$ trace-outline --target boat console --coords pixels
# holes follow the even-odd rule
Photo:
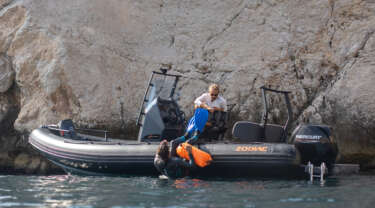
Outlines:
[[[178,93],[176,93],[176,89],[180,76],[176,75],[167,74],[165,70],[161,70],[162,72],[153,71],[152,75],[148,83],[144,96],[137,122],[137,124],[140,128],[138,137],[138,141],[143,142],[158,142],[164,139],[171,140],[183,134],[186,123],[184,112],[180,108],[177,103]]]
[[[178,97],[178,92],[176,92],[176,87],[180,77],[179,75],[166,74],[166,70],[161,70],[162,72],[153,71],[153,73],[148,84],[141,107],[137,123],[140,128],[138,137],[138,141],[145,142],[158,142],[164,139],[169,141],[183,135],[186,127],[186,122],[185,113],[182,111],[177,103]],[[229,112],[219,112],[217,111],[209,114],[209,118],[208,120],[211,124],[210,126],[206,126],[204,131],[200,136],[200,141],[210,142],[214,140],[222,140],[227,129],[228,116]]]

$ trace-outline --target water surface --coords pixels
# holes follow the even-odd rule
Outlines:
[[[45,176],[21,176],[5,175],[0,177],[0,207],[63,207],[82,208],[105,207],[117,208],[168,207],[172,208],[187,207],[245,207],[252,208],[259,207],[278,208],[283,207],[287,208],[300,207],[362,207],[375,207],[375,175],[358,175],[329,178],[323,185],[318,181],[310,182],[306,180],[248,179],[225,179],[221,178],[207,179],[184,179],[176,180],[160,179],[156,177],[89,177],[65,175]]]

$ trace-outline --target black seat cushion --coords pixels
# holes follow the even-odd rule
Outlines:
[[[226,112],[220,111],[216,111],[212,113],[209,113],[208,122],[211,124],[208,126],[206,125],[203,132],[200,136],[200,139],[204,139],[208,141],[217,140],[219,140],[223,138],[227,128],[228,113]]]
[[[233,137],[240,139],[242,141],[256,142],[254,141],[262,142],[282,142],[285,135],[284,134],[284,130],[282,126],[273,124],[268,124],[264,127],[260,124],[247,121],[239,121],[235,123],[233,127],[232,132]]]
[[[267,124],[265,127],[265,142],[282,142],[285,135],[284,134],[284,128],[282,126],[274,124]]]
[[[263,132],[263,128],[260,124],[247,121],[239,121],[235,123],[233,127],[232,132],[233,137],[237,138],[243,141],[260,141],[262,138]]]

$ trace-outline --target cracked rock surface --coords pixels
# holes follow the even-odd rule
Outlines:
[[[301,122],[323,123],[331,126],[340,149],[340,161],[360,163],[364,167],[375,167],[375,127],[373,121],[375,117],[375,71],[373,58],[375,54],[375,2],[368,0],[348,0],[344,1],[326,0],[319,1],[297,0],[197,0],[185,1],[163,0],[68,0],[62,1],[36,0],[0,0],[0,80],[0,95],[1,115],[5,115],[9,108],[15,112],[13,126],[18,133],[26,133],[42,124],[55,123],[64,118],[72,118],[78,125],[88,127],[99,127],[131,133],[134,126],[145,85],[152,70],[156,70],[162,65],[170,65],[171,71],[185,76],[181,83],[181,107],[191,116],[193,99],[205,91],[209,83],[218,83],[229,103],[237,103],[232,112],[236,119],[260,121],[261,97],[259,87],[265,85],[278,89],[292,91],[291,100],[295,121],[294,126]],[[279,98],[271,97],[271,122],[280,123],[285,117],[285,112]]]

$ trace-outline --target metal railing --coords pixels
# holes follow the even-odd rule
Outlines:
[[[105,141],[108,141],[107,133],[111,132],[110,131],[104,130],[92,129],[78,128],[74,128],[74,130],[85,131],[89,132],[104,133],[104,137]],[[52,130],[64,132],[68,132],[68,133],[72,132],[72,130],[68,130],[59,128],[56,126],[52,126],[49,125],[45,126],[41,126],[50,130]]]

